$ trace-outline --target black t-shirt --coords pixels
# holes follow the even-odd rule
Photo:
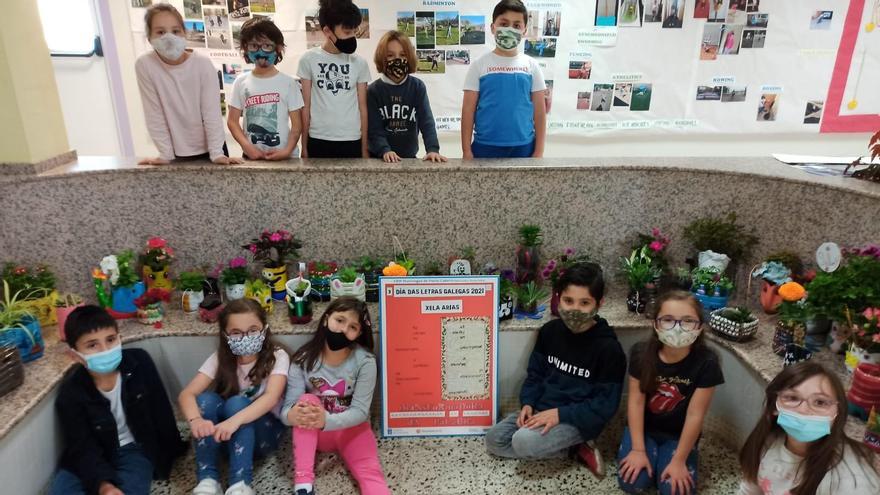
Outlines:
[[[682,361],[671,364],[664,363],[658,359],[657,389],[646,398],[644,418],[645,433],[679,438],[683,429],[690,400],[697,388],[709,388],[725,383],[717,354],[706,348],[690,352]],[[646,347],[645,341],[632,346],[630,352],[629,375],[640,380],[641,366],[644,360],[642,355]]]

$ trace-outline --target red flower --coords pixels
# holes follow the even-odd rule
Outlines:
[[[270,234],[269,240],[272,242],[279,242],[283,239],[282,238],[281,234],[277,232]]]
[[[158,249],[162,248],[166,246],[166,240],[160,237],[153,237],[149,239],[147,244],[149,249]]]
[[[249,248],[248,248],[252,253],[256,254],[257,250],[257,245],[255,244],[250,244]]]

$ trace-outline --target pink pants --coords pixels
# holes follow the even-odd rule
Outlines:
[[[361,493],[365,495],[379,495],[390,494],[379,460],[376,440],[368,421],[346,429],[327,432],[313,429],[293,428],[294,483],[313,483],[315,478],[314,469],[316,451],[327,452],[338,452],[359,485]],[[300,397],[299,401],[321,406],[321,401],[316,395],[305,394]]]

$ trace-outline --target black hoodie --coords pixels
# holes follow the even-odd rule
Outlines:
[[[595,439],[616,412],[620,402],[623,381],[626,373],[626,356],[614,332],[605,319],[597,318],[596,324],[584,333],[575,334],[559,319],[548,322],[539,331],[536,343],[529,360],[527,377],[521,389],[520,400],[523,405],[531,405],[535,412],[558,408],[560,422],[570,424],[578,428],[585,440]]]

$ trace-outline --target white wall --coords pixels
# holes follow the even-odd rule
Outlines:
[[[100,57],[80,58],[62,58],[56,57],[52,59],[69,142],[72,148],[77,150],[79,155],[120,155],[119,137],[115,122],[115,112],[110,93],[109,81],[104,58]]]

